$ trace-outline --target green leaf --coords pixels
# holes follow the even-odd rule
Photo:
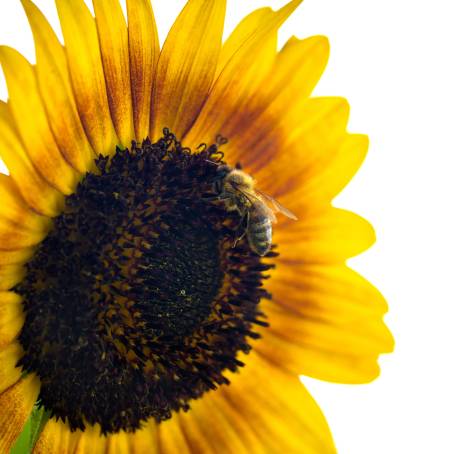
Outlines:
[[[10,454],[30,454],[44,427],[50,416],[50,413],[42,408],[35,406],[21,434],[11,450]]]
[[[10,454],[27,454],[31,453],[30,445],[31,425],[31,416],[27,422],[22,432],[11,449]]]
[[[43,407],[39,408],[35,406],[30,417],[31,421],[30,447],[30,451],[32,450],[50,416],[50,412],[45,410]]]

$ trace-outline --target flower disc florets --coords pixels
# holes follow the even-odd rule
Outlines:
[[[153,144],[147,140],[126,150],[117,149],[112,158],[100,157],[96,163],[96,172],[87,174],[73,195],[67,197],[65,211],[54,221],[54,228],[27,265],[27,278],[15,289],[23,296],[26,319],[20,338],[25,353],[19,364],[25,371],[37,373],[41,381],[40,404],[57,417],[68,421],[72,429],[99,422],[103,432],[133,431],[151,416],[159,421],[169,418],[172,411],[188,410],[190,401],[228,381],[222,374],[227,370],[235,371],[242,364],[237,358],[238,352],[249,352],[248,338],[259,337],[253,330],[253,324],[264,324],[258,306],[260,299],[269,295],[262,288],[263,272],[269,269],[243,240],[234,246],[239,218],[211,197],[221,155],[216,145],[203,147],[194,153],[182,147],[166,129],[163,138]]]

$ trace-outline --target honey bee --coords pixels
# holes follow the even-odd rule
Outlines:
[[[237,211],[242,219],[242,223],[246,218],[246,228],[244,232],[236,242],[246,235],[251,249],[260,256],[266,255],[269,251],[272,244],[272,223],[277,222],[275,213],[281,213],[290,219],[297,220],[297,217],[289,210],[283,206],[272,197],[262,192],[254,186],[256,183],[253,177],[241,170],[225,165],[219,165],[217,170],[218,178],[215,183],[215,189],[218,194],[216,198],[223,201],[227,211]]]

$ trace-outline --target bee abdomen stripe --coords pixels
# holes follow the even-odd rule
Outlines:
[[[253,232],[262,232],[270,228],[271,226],[271,222],[266,218],[261,221],[250,223],[249,230]]]
[[[271,236],[269,231],[267,230],[263,230],[261,231],[254,231],[253,233],[255,238],[257,242],[269,242]]]

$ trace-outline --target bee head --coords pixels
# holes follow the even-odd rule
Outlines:
[[[230,166],[226,165],[219,165],[217,169],[217,176],[222,179],[223,178],[225,178],[230,172],[231,174],[232,169]]]

